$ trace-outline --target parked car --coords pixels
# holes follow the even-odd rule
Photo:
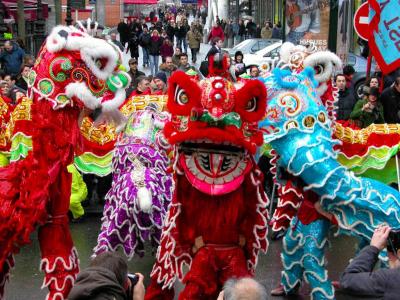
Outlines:
[[[256,65],[260,67],[264,65],[265,64],[271,64],[271,61],[279,61],[279,55],[280,49],[282,45],[282,41],[280,40],[275,40],[275,42],[258,51],[253,54],[244,54],[244,58],[243,60],[246,66]]]
[[[280,41],[282,40],[277,39],[269,39],[254,38],[250,39],[247,39],[233,47],[234,48],[223,48],[223,50],[227,51],[231,57],[234,57],[235,52],[237,51],[241,51],[244,55],[247,54],[253,54],[262,49],[270,45]]]

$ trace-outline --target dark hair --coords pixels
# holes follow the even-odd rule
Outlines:
[[[370,95],[374,96],[378,98],[380,94],[379,92],[379,88],[375,87],[370,87],[369,91],[369,95]]]
[[[10,76],[10,79],[13,81],[17,81],[18,80],[17,75],[14,75],[9,73],[5,73],[3,76],[3,79],[8,76]]]
[[[219,37],[216,37],[212,39],[212,44],[214,47],[217,43],[218,42],[223,40]]]
[[[4,70],[0,69],[0,78],[3,79],[4,78],[6,73],[5,72]]]
[[[103,252],[94,258],[90,263],[90,267],[102,267],[107,269],[111,271],[115,274],[117,281],[123,286],[128,274],[128,266],[126,260],[117,253],[115,252]]]
[[[148,78],[150,77],[144,76],[138,76],[137,81],[137,83],[140,83],[145,80],[150,81],[152,81]]]
[[[349,76],[347,75],[351,75],[355,73],[355,71],[354,67],[350,65],[347,65],[343,67],[343,74]]]
[[[340,76],[345,78],[346,80],[346,76],[342,73],[340,73],[335,76],[335,83],[337,79],[339,76]]]
[[[182,57],[188,57],[187,53],[182,53],[179,55],[179,59]]]
[[[395,82],[394,82],[396,86],[400,86],[400,76],[398,76],[397,78],[396,76]]]
[[[379,84],[379,78],[376,76],[371,76],[370,78],[366,80],[365,85],[367,85],[369,87],[372,80],[373,79],[377,79]]]
[[[244,56],[242,52],[240,51],[236,51],[234,55],[235,60],[236,60],[237,56],[242,56],[242,60],[244,57]]]

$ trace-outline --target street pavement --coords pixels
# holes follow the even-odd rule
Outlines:
[[[33,299],[44,299],[46,294],[46,290],[40,290],[44,274],[39,270],[40,254],[39,246],[36,233],[32,235],[32,244],[23,248],[20,254],[16,255],[16,265],[11,275],[10,282],[6,289],[6,299],[10,300]],[[81,269],[88,266],[92,250],[96,244],[97,238],[100,228],[100,216],[93,216],[85,218],[81,223],[72,223],[70,226],[72,236],[80,257]],[[267,254],[260,254],[258,264],[256,271],[256,277],[266,288],[268,292],[279,284],[281,268],[280,255],[282,247],[280,241],[276,242],[271,241],[269,247]],[[338,280],[340,275],[355,252],[355,239],[350,237],[342,236],[336,237],[330,236],[331,245],[328,251],[327,259],[329,275],[332,280]],[[151,249],[147,248],[144,258],[134,257],[129,263],[129,272],[140,272],[144,274],[146,279],[145,283],[149,284],[149,276],[154,260]],[[310,299],[307,295],[310,290],[305,283],[301,290],[301,295],[289,298],[279,297],[273,297],[267,298],[279,300],[286,299],[301,300]],[[337,299],[339,300],[356,299],[351,297],[338,294]],[[182,290],[182,286],[179,282],[176,286],[177,291]]]

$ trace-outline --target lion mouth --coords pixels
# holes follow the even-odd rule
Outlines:
[[[219,195],[226,194],[235,190],[242,184],[245,176],[251,168],[251,161],[243,148],[239,146],[227,142],[220,144],[214,143],[208,140],[197,140],[183,143],[178,147],[179,157],[179,162],[182,167],[187,178],[197,189],[205,193],[213,195]]]

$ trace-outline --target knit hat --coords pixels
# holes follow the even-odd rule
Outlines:
[[[167,83],[167,77],[165,73],[163,72],[158,72],[154,77],[154,79],[158,79],[162,80],[166,85]]]
[[[380,93],[379,94],[379,89],[376,87],[371,87],[369,93],[369,95],[376,96],[374,97],[379,97]]]

